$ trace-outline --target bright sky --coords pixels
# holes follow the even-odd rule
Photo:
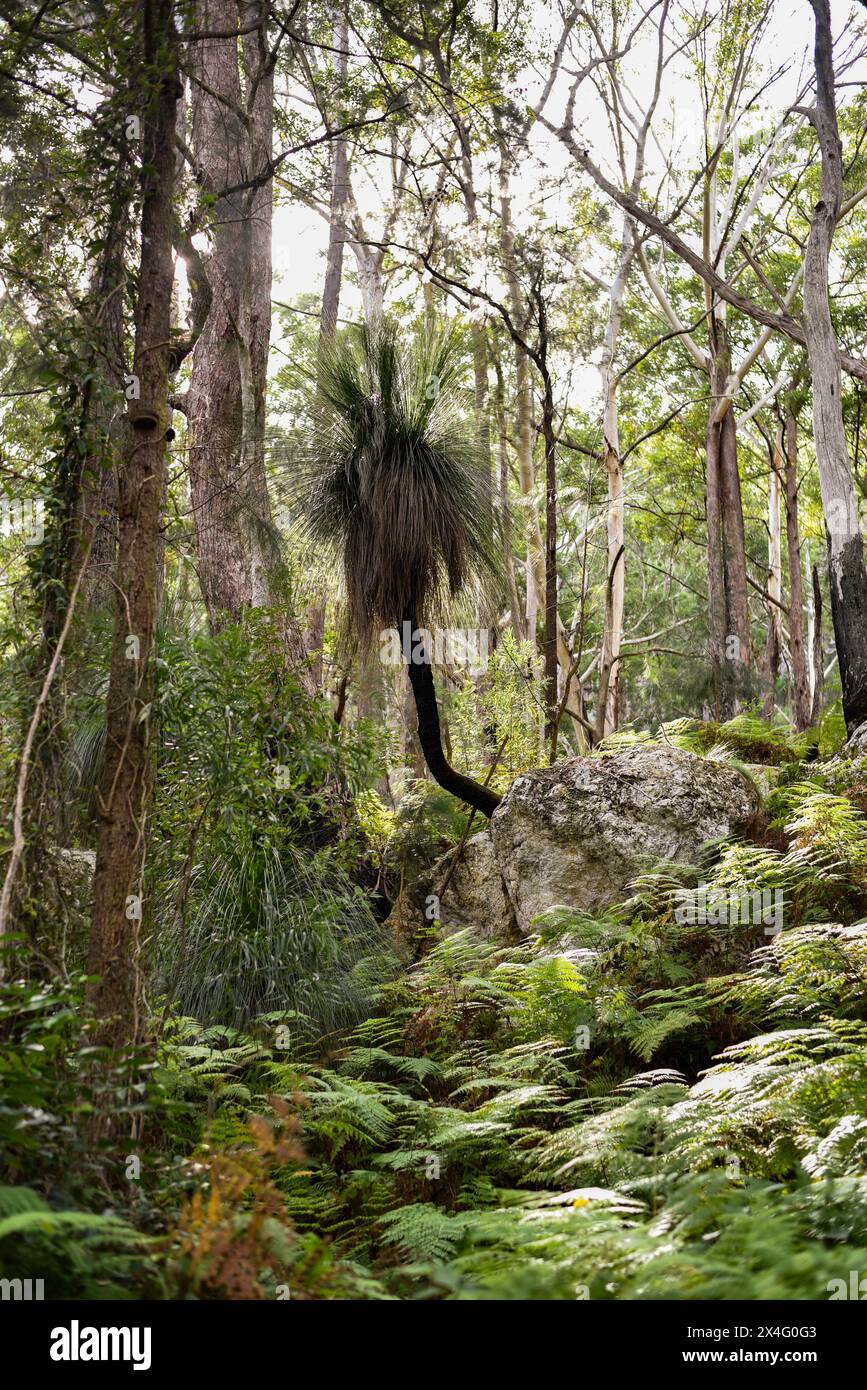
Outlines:
[[[785,62],[788,67],[744,125],[745,130],[774,124],[780,112],[793,102],[812,65],[812,12],[806,0],[775,0],[761,50],[761,62],[767,74]],[[321,295],[328,230],[324,218],[298,204],[278,207],[274,222],[275,298],[289,302],[305,291]],[[663,164],[663,152],[678,151],[678,163],[697,161],[703,144],[700,97],[687,58],[677,58],[666,75],[654,125],[659,146],[649,148],[646,187],[655,190]],[[548,213],[559,220],[568,218],[568,198],[575,185],[567,154],[557,138],[537,124],[533,134],[530,153],[513,185],[513,212],[518,226],[538,200],[540,175],[563,181],[547,198]],[[612,141],[602,106],[590,83],[585,82],[576,112],[583,139],[599,162],[611,172]],[[624,66],[624,78],[639,108],[649,97],[655,62],[655,38],[649,28],[647,38],[638,43]],[[388,175],[384,164],[380,167],[384,186],[378,190],[372,178],[354,176],[355,192],[364,215],[375,229],[380,223]],[[350,282],[355,260],[347,247],[340,311],[343,317],[360,318],[361,302],[357,287]],[[551,35],[551,52],[559,29],[558,7],[550,0],[534,0],[534,30]],[[846,0],[831,0],[835,35],[854,22],[864,31],[864,16]],[[546,110],[552,120],[561,117],[570,79],[562,74]],[[481,162],[476,172],[478,189],[497,199],[496,169]],[[544,71],[524,75],[528,100],[534,100]],[[844,75],[848,81],[867,78],[864,62]],[[585,382],[574,384],[596,390],[595,371],[588,366]],[[674,23],[683,34],[683,8],[673,4]],[[841,89],[841,101],[852,92]],[[275,354],[274,368],[279,367],[280,355]]]

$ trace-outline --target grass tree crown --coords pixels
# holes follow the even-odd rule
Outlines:
[[[377,624],[396,625],[409,615],[419,623],[432,620],[451,598],[466,586],[483,583],[494,573],[490,476],[475,439],[459,379],[462,365],[454,333],[436,333],[406,347],[393,323],[375,327],[350,330],[325,348],[320,360],[315,424],[306,451],[307,525],[313,539],[326,545],[343,563],[350,621],[360,638],[367,641]]]

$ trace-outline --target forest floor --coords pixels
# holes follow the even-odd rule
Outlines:
[[[7,1187],[0,1188],[0,1254],[5,1275],[45,1277],[55,1297],[402,1299],[825,1299],[867,1263],[867,823],[867,766],[838,758],[830,763],[786,763],[764,805],[764,839],[729,844],[708,882],[733,902],[746,891],[784,894],[784,930],[772,936],[763,922],[684,922],[682,889],[667,865],[646,873],[629,902],[595,916],[555,915],[534,938],[513,946],[431,929],[402,946],[366,1017],[326,1038],[307,1036],[289,1010],[258,1017],[241,1030],[170,1013],[161,1026],[155,1065],[131,1094],[117,1078],[115,1107],[136,1137],[91,1147],[81,1082],[88,1058],[76,1022],[78,987],[10,981],[3,986],[3,1104],[0,1119]]]

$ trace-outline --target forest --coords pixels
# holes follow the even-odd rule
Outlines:
[[[867,1299],[867,411],[867,5],[827,0],[0,0],[0,1292],[3,1300],[102,1303],[380,1302],[819,1303]]]

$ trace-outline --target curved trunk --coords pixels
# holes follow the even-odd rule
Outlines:
[[[489,819],[500,803],[501,797],[486,787],[454,769],[447,760],[443,747],[436,692],[430,660],[426,655],[418,662],[411,660],[406,665],[418,715],[418,738],[428,768],[435,782]],[[411,625],[410,631],[416,632],[416,619],[409,613],[405,618]]]

